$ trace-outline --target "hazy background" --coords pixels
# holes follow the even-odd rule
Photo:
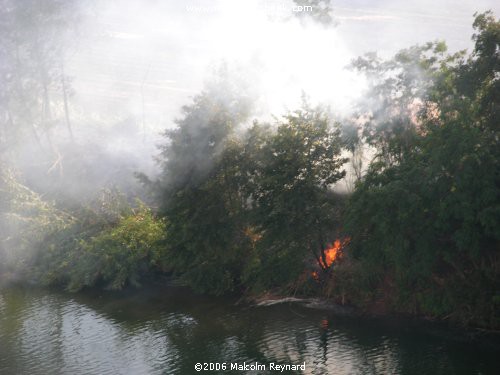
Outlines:
[[[317,100],[327,100],[342,110],[348,109],[349,99],[359,94],[364,82],[343,69],[351,59],[366,52],[375,51],[386,57],[410,45],[444,38],[452,51],[471,47],[473,12],[491,9],[497,14],[500,7],[496,1],[483,0],[477,1],[421,0],[408,2],[400,1],[331,1],[332,14],[335,24],[327,27],[311,22],[303,23],[291,12],[292,1],[216,1],[190,0],[186,1],[100,1],[83,8],[84,17],[79,32],[79,40],[75,40],[74,53],[68,56],[68,74],[72,75],[75,92],[73,104],[109,116],[117,116],[117,110],[123,110],[141,119],[144,113],[147,131],[168,126],[179,109],[191,96],[199,91],[211,68],[223,60],[236,69],[252,78],[262,97],[262,110],[281,111],[284,105],[293,105],[300,97],[301,89]]]
[[[293,12],[293,1],[167,0],[132,1],[105,0],[75,2],[74,21],[70,21],[59,37],[65,44],[61,56],[68,85],[68,103],[75,143],[71,142],[63,120],[60,86],[52,86],[51,104],[53,113],[59,116],[49,132],[54,139],[49,152],[36,152],[44,147],[45,137],[38,146],[32,137],[21,142],[12,158],[25,175],[26,183],[42,192],[57,191],[75,197],[88,194],[100,187],[115,184],[119,187],[133,190],[138,186],[132,174],[138,170],[154,177],[157,169],[154,159],[164,130],[173,127],[183,105],[199,92],[217,69],[225,65],[231,76],[247,83],[247,94],[256,101],[253,118],[270,119],[270,114],[279,115],[299,105],[302,91],[309,95],[311,102],[327,104],[340,116],[349,116],[354,101],[362,96],[366,83],[363,77],[345,68],[352,59],[369,51],[375,51],[384,58],[414,44],[440,39],[447,42],[451,52],[471,47],[473,13],[491,9],[499,15],[500,7],[497,1],[483,0],[477,1],[423,0],[407,2],[393,1],[342,0],[330,2],[332,23],[326,25],[315,21],[306,13]]]

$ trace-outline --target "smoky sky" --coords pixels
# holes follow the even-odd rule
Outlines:
[[[490,9],[499,14],[499,4],[495,1],[456,1],[444,0],[392,1],[344,0],[331,2],[333,26],[327,27],[317,24],[300,22],[290,10],[292,3],[285,1],[218,1],[198,0],[176,1],[136,1],[110,0],[82,3],[82,17],[78,36],[74,42],[67,63],[75,94],[72,99],[75,113],[92,113],[104,119],[134,115],[141,121],[148,136],[155,137],[159,130],[172,126],[181,106],[200,90],[213,67],[224,60],[237,74],[247,76],[259,98],[260,113],[279,112],[298,103],[303,90],[315,100],[327,102],[342,111],[348,111],[350,102],[363,90],[363,80],[344,69],[351,59],[369,51],[375,51],[386,57],[410,45],[439,39],[447,41],[451,51],[472,47],[471,37],[474,12]]]

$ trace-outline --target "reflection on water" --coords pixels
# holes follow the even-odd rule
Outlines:
[[[10,288],[0,291],[0,374],[193,374],[196,362],[259,363],[299,364],[306,361],[306,374],[494,374],[496,362],[495,353],[468,343],[458,343],[403,325],[334,317],[325,312],[305,309],[290,305],[280,305],[260,308],[236,307],[232,301],[196,296],[183,289],[175,288],[118,294],[96,292],[74,295],[70,294]],[[240,371],[227,371],[223,373],[245,373]]]

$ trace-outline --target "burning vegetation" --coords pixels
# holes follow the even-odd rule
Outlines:
[[[320,257],[318,258],[317,262],[323,271],[330,269],[334,262],[338,261],[343,255],[344,248],[348,245],[350,241],[350,237],[341,238],[336,239],[333,243],[323,250]],[[320,277],[318,271],[314,271],[310,274],[314,280],[319,281]]]
[[[319,261],[320,266],[324,269],[330,268],[333,263],[338,259],[342,257],[345,246],[350,242],[350,238],[347,237],[342,239],[336,239],[330,246],[323,250],[322,256]]]

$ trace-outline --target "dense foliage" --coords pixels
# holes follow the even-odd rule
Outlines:
[[[348,229],[353,239],[352,246],[356,258],[364,265],[361,270],[370,270],[370,276],[364,287],[390,297],[387,302],[397,309],[436,316],[448,316],[489,326],[499,326],[498,303],[500,264],[499,253],[500,231],[500,170],[500,146],[498,130],[499,90],[499,72],[498,48],[500,41],[500,26],[489,13],[477,16],[474,24],[477,33],[474,37],[476,44],[473,54],[465,60],[459,56],[439,61],[441,69],[429,73],[430,67],[425,72],[428,77],[421,111],[412,128],[412,138],[378,133],[378,142],[392,147],[380,148],[377,161],[373,163],[351,198],[346,219]],[[388,83],[407,91],[412,83],[403,81],[405,74],[401,73]],[[411,63],[423,65],[419,60],[413,58]],[[411,118],[407,115],[406,122],[411,125]]]
[[[32,273],[43,283],[49,285],[56,284],[65,286],[70,290],[75,291],[87,286],[101,285],[110,289],[120,289],[127,285],[140,286],[141,280],[161,270],[160,257],[165,231],[165,222],[155,218],[151,211],[139,202],[138,208],[131,208],[117,192],[103,192],[103,196],[97,201],[75,212],[72,223],[61,230],[54,231],[46,236],[38,245],[38,250],[32,263]]]
[[[0,281],[13,281],[26,279],[31,282],[49,285],[61,285],[70,290],[76,291],[86,286],[100,285],[112,289],[120,289],[126,285],[139,286],[141,279],[161,270],[160,256],[165,234],[165,222],[155,217],[149,209],[139,202],[135,208],[131,207],[120,193],[104,190],[101,197],[95,201],[68,212],[56,208],[54,204],[43,200],[40,196],[19,182],[12,171],[3,171],[0,175],[0,190],[2,199],[0,203],[0,232],[2,240],[0,244],[0,256],[2,260],[0,267]]]
[[[258,267],[255,278],[263,286],[286,285],[295,280],[304,269],[304,262],[320,260],[339,218],[336,202],[328,188],[346,174],[341,169],[346,160],[340,157],[341,147],[338,126],[331,123],[323,110],[311,108],[305,102],[303,108],[286,116],[277,124],[276,132],[269,135],[256,154],[257,164],[253,172],[255,176],[251,194],[254,203],[253,212],[254,228],[259,232],[258,251]]]
[[[270,286],[281,286],[293,282],[304,269],[304,257],[320,258],[336,215],[328,186],[344,176],[340,169],[345,160],[339,157],[341,151],[339,130],[330,127],[329,119],[321,108],[311,108],[305,103],[304,108],[288,115],[276,123],[276,131],[271,131],[269,126],[257,123],[242,137],[238,137],[236,130],[246,120],[245,111],[249,106],[235,91],[225,90],[222,97],[218,95],[219,86],[215,92],[206,92],[195,98],[193,105],[184,108],[185,117],[178,121],[178,128],[166,134],[169,141],[163,152],[164,164],[162,179],[156,183],[156,191],[161,200],[162,213],[168,218],[167,231],[167,244],[164,261],[172,272],[196,289],[205,292],[222,293],[248,287],[261,289]]]
[[[28,265],[33,255],[35,246],[43,240],[47,233],[63,229],[66,225],[72,221],[72,217],[58,209],[52,204],[43,200],[41,196],[21,182],[18,174],[13,170],[0,163],[0,256],[2,260],[0,264],[0,281],[2,276],[10,278],[23,278],[29,270]]]

